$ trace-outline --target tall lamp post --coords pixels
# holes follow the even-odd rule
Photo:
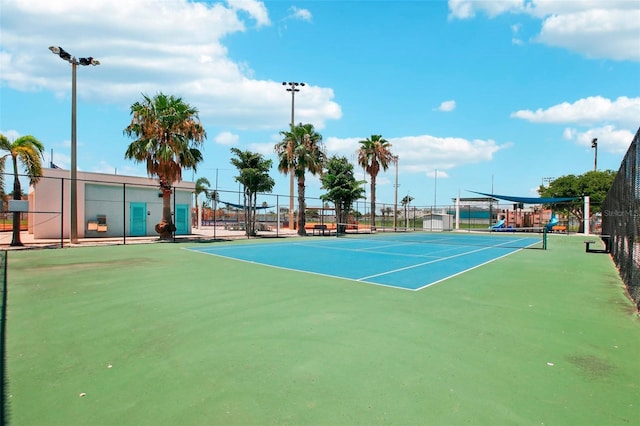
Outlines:
[[[304,87],[306,83],[292,82],[282,82],[282,86],[289,86],[285,89],[291,93],[291,121],[292,131],[295,124],[294,116],[295,104],[295,93],[300,91],[300,87]],[[289,211],[289,229],[292,229],[293,224],[294,198],[294,170],[290,168],[289,172],[290,178],[290,188]]]
[[[70,229],[70,243],[77,243],[78,239],[77,234],[77,150],[76,127],[76,69],[78,65],[86,66],[91,65],[95,66],[101,63],[92,57],[82,58],[76,58],[62,48],[50,45],[49,50],[72,65],[72,100],[71,123],[71,180],[70,203],[71,204],[70,219],[71,224]]]
[[[433,213],[435,213],[437,202],[437,181],[438,171],[439,170],[435,169],[434,180],[434,201],[432,215],[432,219],[433,217]]]
[[[591,143],[591,147],[594,148],[594,171],[597,171],[597,149],[598,145],[597,143],[598,139],[596,138],[594,138]]]
[[[395,165],[395,180],[394,189],[395,187],[394,194],[394,218],[393,223],[394,231],[398,230],[397,229],[397,208],[398,200],[397,202],[398,190],[398,168],[399,156],[397,155],[393,157],[393,158]]]
[[[547,185],[556,178],[554,177],[543,177],[542,180],[542,187],[546,186],[545,185],[545,183],[546,181]]]

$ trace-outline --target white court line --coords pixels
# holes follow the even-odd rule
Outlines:
[[[424,285],[415,289],[415,291],[418,291],[457,276],[495,261],[498,260],[522,250],[523,249],[517,249],[517,250],[489,260],[480,264],[474,266],[465,270],[456,273],[440,279]]]
[[[216,253],[208,252],[201,248],[182,248],[191,251],[196,251],[205,254],[262,266],[272,267],[284,270],[306,273],[356,282],[376,285],[391,288],[412,291],[418,291],[449,279],[515,253],[524,248],[515,248],[510,252],[441,279],[427,284],[417,288],[409,288],[401,286],[365,281],[368,279],[391,274],[467,255],[483,251],[494,248],[502,248],[503,245],[513,243],[514,239],[502,244],[488,246],[458,254],[444,257],[421,255],[413,255],[389,253],[388,252],[372,251],[368,249],[348,249],[337,247],[327,246],[321,243],[297,242],[292,244],[332,250],[373,253],[378,254],[406,257],[435,257],[436,259],[421,263],[380,273],[359,278],[349,278],[341,276],[285,267],[259,262],[241,259],[234,257],[226,256]],[[273,246],[277,244],[272,243],[270,244],[242,244],[225,247],[226,248],[234,248],[251,246],[257,247]],[[404,243],[380,245],[379,248],[407,245],[421,244],[408,242]],[[456,248],[465,244],[453,244]],[[517,241],[529,239],[527,238],[519,238]],[[530,246],[538,243],[534,242]],[[219,249],[223,247],[215,247]]]
[[[389,256],[407,257],[440,258],[437,255],[423,254],[389,253],[391,252],[371,250],[379,248],[383,249],[389,247],[413,245],[421,246],[420,243],[402,243],[379,245],[377,247],[357,248],[351,248],[337,247],[332,243],[328,245],[320,244],[294,243],[292,244],[308,247],[319,248],[327,250],[350,252],[378,254]],[[446,250],[440,250],[436,253],[457,249],[453,246],[452,246]]]
[[[387,284],[363,281],[351,278],[341,276],[315,272],[306,270],[297,269],[270,264],[221,255],[216,253],[207,252],[197,248],[189,248],[183,247],[182,249],[194,252],[198,252],[205,255],[213,256],[236,261],[273,268],[274,268],[291,272],[295,272],[320,276],[343,280],[346,281],[355,282],[361,284],[374,285],[388,288],[397,289],[408,291],[416,291],[416,289]]]
[[[417,264],[380,273],[363,277],[357,279],[358,281],[365,280],[381,276],[392,274],[398,272],[415,268],[447,260],[462,256],[487,250],[494,247],[485,247],[479,249],[441,258],[434,260]],[[519,248],[513,252],[521,250]]]

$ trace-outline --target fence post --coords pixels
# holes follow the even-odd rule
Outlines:
[[[60,215],[60,245],[62,249],[64,246],[64,178],[62,178],[61,181],[61,194]]]
[[[126,245],[126,183],[123,182],[123,244]]]

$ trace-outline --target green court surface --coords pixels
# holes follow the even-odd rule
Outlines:
[[[7,346],[9,421],[16,425],[586,425],[638,425],[640,409],[640,321],[608,255],[584,253],[583,236],[550,236],[549,250],[524,250],[419,291],[407,291],[199,254],[182,249],[209,243],[171,243],[8,252],[8,337]]]

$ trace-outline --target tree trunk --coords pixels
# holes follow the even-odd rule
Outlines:
[[[252,231],[254,236],[257,235],[257,193],[252,193],[251,203],[252,207],[252,216],[251,220],[252,226]]]
[[[371,174],[371,212],[370,210],[371,218],[371,228],[375,230],[375,209],[376,199],[375,195],[376,179],[377,176],[375,174]]]
[[[20,222],[21,214],[20,212],[13,212],[13,232],[12,237],[11,246],[23,246],[23,243],[21,241],[21,226]],[[20,182],[17,173],[17,164],[14,157],[14,174],[13,197],[14,200],[20,200],[22,192]]]
[[[201,229],[202,219],[202,208],[201,203],[198,202],[198,199],[196,195],[196,213],[197,217],[196,219],[197,229]]]
[[[243,186],[243,202],[244,222],[245,234],[247,237],[251,236],[250,221],[250,208],[248,200],[250,200],[246,186]]]
[[[172,240],[173,236],[173,232],[177,229],[176,228],[172,221],[171,210],[171,198],[172,190],[168,189],[162,188],[163,202],[163,206],[162,221],[155,226],[156,231],[159,235],[161,240]]]
[[[346,219],[342,216],[344,216],[343,210],[341,207],[340,203],[335,203],[336,218],[338,223],[336,227],[336,230],[337,234],[344,234],[346,230]]]
[[[297,233],[301,236],[306,236],[305,223],[306,225],[305,208],[305,181],[304,176],[298,178],[298,228]]]

